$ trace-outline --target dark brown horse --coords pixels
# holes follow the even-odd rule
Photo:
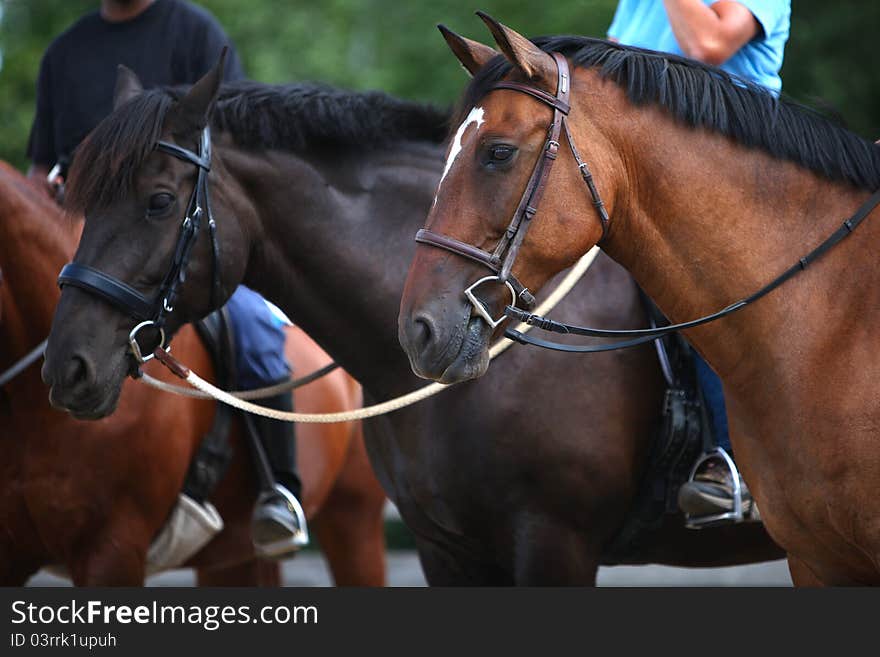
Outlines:
[[[441,174],[446,115],[379,94],[359,94],[312,86],[231,85],[219,91],[216,69],[189,90],[132,91],[130,100],[112,113],[81,148],[68,189],[69,198],[86,212],[86,228],[74,261],[101,269],[151,295],[164,273],[196,175],[194,165],[152,149],[158,138],[195,150],[203,123],[212,120],[214,146],[209,188],[220,243],[222,284],[229,290],[243,280],[277,303],[363,384],[367,402],[383,401],[419,386],[397,341],[396,318],[414,233],[428,210]],[[597,357],[585,373],[580,363],[532,350],[512,350],[499,359],[486,382],[459,386],[418,404],[366,423],[368,451],[385,489],[416,536],[421,561],[431,584],[593,584],[604,550],[620,528],[637,490],[664,392],[654,353],[646,349]],[[44,372],[55,402],[85,416],[110,411],[130,365],[126,343],[132,319],[84,291],[65,286],[54,322]],[[704,566],[776,558],[780,553],[759,526],[691,532],[674,523],[629,557],[631,563],[657,562]],[[601,258],[559,310],[573,317],[583,313],[599,322],[635,325],[645,319],[634,285],[620,267]],[[208,312],[212,272],[210,243],[204,233],[193,250],[187,282],[169,319],[172,327]],[[163,208],[160,219],[146,216],[147,207]],[[69,372],[73,357],[83,364]]]
[[[132,381],[126,384],[117,413],[97,423],[80,422],[49,407],[37,364],[0,389],[0,580],[1,585],[19,585],[43,565],[63,566],[78,585],[140,585],[144,580],[146,551],[175,504],[192,456],[213,421],[214,403],[168,395]],[[383,494],[368,464],[359,423],[302,427],[298,434],[298,451],[302,472],[305,508],[338,584],[383,585],[384,579]],[[59,293],[55,281],[59,269],[71,256],[79,231],[54,204],[35,192],[19,172],[0,162],[0,262],[5,276],[0,289],[0,373],[46,337]],[[279,584],[278,565],[254,559],[249,520],[258,486],[238,421],[229,436],[234,448],[233,462],[212,499],[225,521],[225,528],[186,564],[197,569],[200,584]],[[359,387],[350,377],[340,371],[296,391],[296,406],[316,412],[356,408],[361,403]],[[287,342],[288,359],[303,373],[322,367],[330,360],[301,330],[291,329]],[[212,361],[191,327],[183,328],[174,348],[210,373]],[[153,374],[168,379],[162,368],[150,367]]]
[[[476,74],[465,95],[464,111],[479,107],[482,123],[468,131],[426,225],[433,231],[491,250],[511,217],[544,144],[554,111],[547,102],[516,89],[492,87],[502,79],[557,95],[557,65],[549,53],[560,52],[571,69],[571,110],[567,120],[575,147],[591,170],[611,218],[606,229],[579,172],[574,154],[563,137],[538,212],[513,268],[518,280],[536,290],[600,240],[604,251],[628,269],[673,322],[692,320],[718,310],[760,289],[820,244],[880,187],[880,148],[806,110],[696,62],[582,38],[548,38],[532,42],[485,16],[502,53],[452,35],[456,56]],[[880,583],[880,508],[875,491],[880,476],[877,329],[879,272],[875,247],[880,235],[880,213],[874,211],[852,234],[782,286],[739,312],[685,333],[723,379],[733,447],[771,536],[788,551],[791,573],[796,584]],[[417,370],[428,377],[458,380],[485,372],[486,329],[470,333],[464,350],[456,337],[471,319],[471,309],[457,293],[483,273],[464,259],[429,246],[417,248],[402,305],[402,336]],[[430,341],[414,320],[431,323]],[[585,357],[579,365],[592,369],[595,361]],[[507,158],[493,167],[499,153]]]

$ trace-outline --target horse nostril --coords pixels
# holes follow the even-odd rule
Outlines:
[[[62,386],[71,390],[74,390],[81,386],[89,384],[92,377],[93,370],[90,366],[87,360],[80,356],[74,354],[67,363],[63,372]]]
[[[414,342],[420,351],[426,349],[431,342],[434,334],[431,321],[426,316],[419,316],[413,319],[414,328],[413,335]]]

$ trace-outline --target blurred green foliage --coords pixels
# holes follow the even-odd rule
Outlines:
[[[277,0],[204,0],[199,2],[217,16],[237,46],[249,77],[263,81],[321,80],[355,89],[382,89],[396,95],[448,105],[454,102],[466,79],[434,27],[438,22],[472,38],[488,42],[489,36],[473,10],[480,8],[528,35],[572,33],[603,37],[617,0],[584,0],[560,2],[529,0],[471,0],[435,0],[431,2],[402,2],[398,0],[325,0],[321,2],[284,2]],[[877,32],[880,28],[880,1],[868,0],[829,3],[816,0],[794,0],[792,31],[782,75],[786,92],[797,99],[837,111],[852,128],[867,137],[880,138],[880,77],[877,73]],[[98,7],[99,0],[0,0],[0,53],[0,157],[22,168],[26,165],[24,151],[33,115],[34,87],[41,54],[52,39],[79,16]]]

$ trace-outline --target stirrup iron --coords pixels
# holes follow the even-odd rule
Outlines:
[[[717,446],[709,450],[704,451],[694,464],[689,474],[688,483],[693,482],[696,474],[702,465],[711,459],[720,458],[726,465],[730,472],[733,485],[733,509],[729,511],[713,514],[695,516],[684,512],[686,528],[697,529],[718,525],[742,523],[746,518],[744,511],[742,478],[734,461],[723,448]]]
[[[257,556],[266,559],[276,559],[280,557],[288,556],[309,544],[309,535],[304,511],[301,504],[291,492],[285,487],[276,483],[272,495],[278,495],[283,499],[296,518],[298,526],[297,530],[292,536],[267,544],[260,544],[254,543],[254,548]],[[267,495],[267,493],[263,493],[260,497]]]

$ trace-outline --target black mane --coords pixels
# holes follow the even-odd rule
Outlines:
[[[448,126],[449,114],[432,106],[399,99],[377,91],[357,93],[324,85],[308,84],[277,86],[248,82],[241,82],[223,86],[213,120],[214,127],[231,134],[239,145],[246,148],[276,148],[299,152],[327,146],[339,149],[375,148],[401,141],[424,141],[442,144]]]
[[[794,162],[835,181],[842,181],[873,191],[880,188],[880,147],[835,124],[812,110],[785,99],[780,99],[762,87],[696,61],[667,54],[584,37],[558,36],[537,38],[532,41],[546,52],[561,52],[577,67],[596,67],[601,75],[622,87],[633,105],[653,104],[664,108],[677,120],[689,126],[700,127],[720,133],[746,146],[760,149],[778,158]],[[512,65],[499,55],[477,73],[462,97],[460,112],[467,112],[487,93],[491,85],[509,73]]]
[[[270,85],[251,82],[223,84],[212,118],[212,128],[229,134],[241,148],[286,150],[298,153],[324,148],[336,153],[352,150],[378,148],[402,141],[443,142],[448,126],[448,114],[431,106],[394,98],[381,92],[354,92],[316,84]],[[136,172],[158,142],[166,115],[187,89],[185,87],[149,89],[122,106],[104,119],[77,149],[68,187],[67,204],[70,211],[83,212],[87,208],[101,208],[116,202],[128,192]]]

